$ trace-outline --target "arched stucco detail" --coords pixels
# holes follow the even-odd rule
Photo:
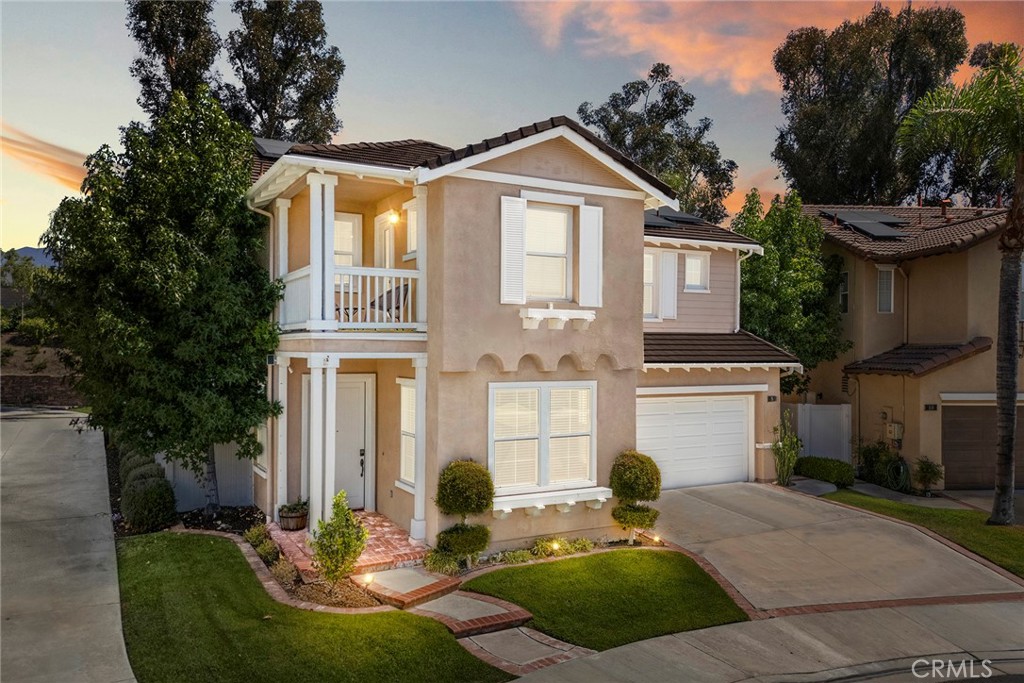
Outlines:
[[[605,368],[617,371],[624,369],[622,365],[615,356],[608,354],[602,354],[598,356],[594,366],[597,369]]]
[[[575,352],[562,355],[558,362],[558,369],[568,369],[570,364],[575,371],[582,372],[592,369],[592,366],[588,366],[588,365],[579,354]]]
[[[481,356],[478,360],[475,367],[475,371],[485,372],[489,371],[506,372],[508,371],[505,366],[501,357],[493,353],[488,353]]]
[[[536,354],[529,353],[521,356],[517,364],[517,370],[520,372],[526,371],[531,369],[530,366],[532,364],[534,369],[541,372],[549,372],[553,370],[548,368],[541,357]]]

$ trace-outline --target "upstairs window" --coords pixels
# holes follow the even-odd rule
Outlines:
[[[687,292],[709,292],[710,260],[710,254],[701,252],[689,252],[685,254],[684,275],[684,290]]]
[[[362,216],[357,214],[341,213],[336,213],[334,228],[334,261],[336,266],[361,266],[361,246]]]
[[[406,223],[406,251],[408,257],[416,254],[418,250],[418,201],[415,199],[403,204]]]
[[[894,270],[891,268],[879,268],[877,275],[877,312],[881,314],[892,314],[894,310]]]
[[[531,300],[571,300],[571,238],[573,219],[573,207],[529,202],[527,206],[525,244],[526,248],[525,269],[526,299]]]
[[[839,290],[838,295],[840,312],[844,314],[849,312],[849,273],[844,271],[840,273]]]
[[[658,318],[659,309],[659,301],[657,295],[658,266],[659,256],[657,253],[647,250],[644,254],[643,267],[643,313],[645,318]]]

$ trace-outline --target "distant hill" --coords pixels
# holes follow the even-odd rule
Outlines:
[[[47,267],[53,267],[55,262],[46,254],[43,248],[33,247],[23,247],[15,250],[20,256],[32,258],[36,265]]]

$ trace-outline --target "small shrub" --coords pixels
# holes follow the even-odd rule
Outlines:
[[[474,559],[487,548],[490,541],[490,528],[484,525],[473,525],[458,523],[438,533],[436,547],[438,551],[466,559],[471,566]]]
[[[278,547],[274,541],[268,538],[255,547],[255,551],[260,558],[266,565],[271,566],[275,564],[280,559],[280,552]]]
[[[459,560],[456,555],[435,549],[431,549],[424,558],[424,567],[429,571],[451,576],[458,574],[460,569],[459,564]]]
[[[790,424],[788,416],[784,415],[778,426],[773,429],[776,439],[772,444],[772,450],[775,464],[777,484],[781,486],[790,486],[793,473],[798,459],[801,446],[801,442]]]
[[[6,333],[16,331],[21,318],[17,311],[4,308],[0,308],[0,332]]]
[[[44,359],[33,364],[30,370],[32,374],[37,374],[45,370],[48,366],[48,361]]]
[[[119,472],[120,480],[123,485],[130,471],[144,464],[155,464],[155,460],[149,456],[127,452],[122,452],[119,467]]]
[[[521,549],[502,551],[497,557],[497,561],[506,564],[519,564],[528,562],[538,558],[531,550]]]
[[[121,511],[128,526],[133,530],[139,532],[149,532],[164,528],[174,522],[177,517],[174,492],[170,484],[164,477],[137,479],[122,490]]]
[[[646,530],[653,529],[659,516],[659,511],[648,506],[634,503],[633,504],[619,505],[612,509],[612,517],[623,529],[630,532],[630,544],[634,542],[636,529]]]
[[[531,552],[538,557],[551,557],[571,554],[570,543],[567,539],[560,537],[547,537],[536,539]]]
[[[485,513],[492,505],[494,494],[493,480],[487,468],[471,460],[458,460],[450,463],[443,469],[440,475],[437,494],[435,501],[441,512],[448,515],[459,515],[464,525],[468,515]]]
[[[122,481],[122,487],[128,486],[132,483],[143,479],[156,478],[162,479],[166,477],[164,467],[151,461],[140,465],[130,470]]]
[[[568,542],[568,547],[571,554],[591,552],[595,546],[594,542],[587,538],[578,538]]]
[[[854,485],[854,469],[851,464],[831,458],[807,456],[796,459],[795,470],[796,474],[814,479],[831,483],[840,488],[844,488]]]
[[[271,539],[269,532],[265,524],[259,524],[249,528],[243,535],[243,538],[252,546],[255,548],[264,542]]]
[[[925,493],[930,493],[931,488],[943,478],[944,474],[944,467],[925,456],[916,461],[914,469],[914,479]]]
[[[314,552],[314,562],[320,574],[332,587],[352,572],[356,561],[365,548],[369,533],[348,506],[345,491],[339,491],[332,501],[332,515],[330,521],[319,520],[317,529],[313,533],[312,547]]]
[[[279,559],[270,566],[270,570],[273,577],[281,584],[286,587],[292,586],[298,581],[299,577],[298,572],[294,565],[292,564],[283,557],[279,557]]]
[[[12,358],[15,352],[12,348],[6,346],[0,350],[0,365],[6,365],[8,361]]]
[[[899,491],[909,491],[910,479],[910,469],[905,460],[896,452],[891,450],[883,440],[872,444],[863,445],[858,448],[858,459],[861,470],[861,478],[877,485]]]
[[[52,322],[42,317],[26,317],[19,323],[17,328],[19,340],[26,344],[45,345],[55,337],[56,329]]]
[[[661,480],[660,471],[656,463],[648,456],[633,450],[627,450],[617,456],[612,466],[610,477],[610,486],[615,496],[625,503],[634,503],[638,501],[651,501],[656,500],[660,497],[661,487]]]
[[[27,360],[34,360],[38,355],[41,351],[41,347],[35,344],[25,351],[25,356]]]
[[[284,513],[308,513],[309,505],[307,500],[303,500],[300,498],[299,500],[279,506],[279,512]]]

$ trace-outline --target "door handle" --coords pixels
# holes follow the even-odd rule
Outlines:
[[[365,477],[365,449],[360,449],[360,461],[361,475],[360,473],[361,478]]]

